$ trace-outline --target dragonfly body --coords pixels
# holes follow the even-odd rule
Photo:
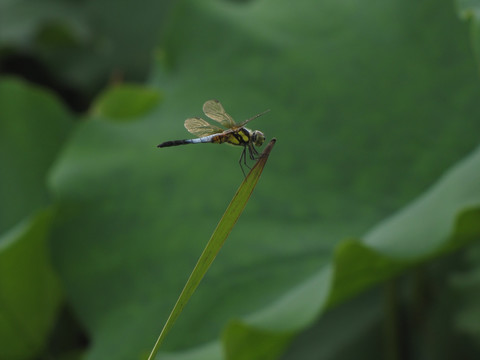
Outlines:
[[[202,119],[197,117],[185,120],[185,128],[192,134],[198,136],[198,138],[190,139],[167,141],[158,145],[159,148],[167,147],[190,144],[207,143],[215,143],[219,144],[226,143],[238,146],[243,146],[244,148],[239,162],[243,172],[242,161],[247,167],[246,158],[246,151],[248,148],[249,158],[253,160],[259,155],[254,146],[260,147],[266,138],[263,133],[257,130],[252,131],[243,125],[265,113],[261,113],[239,124],[235,123],[232,117],[226,113],[221,104],[218,100],[208,100],[203,107],[204,112],[209,118],[218,122],[226,129],[213,125]]]
[[[160,148],[187,144],[210,143],[215,143],[219,144],[226,143],[233,145],[244,146],[248,146],[248,144],[252,138],[253,132],[246,128],[243,127],[235,130],[228,130],[224,132],[201,137],[199,138],[179,140],[169,141],[163,143],[157,146]]]

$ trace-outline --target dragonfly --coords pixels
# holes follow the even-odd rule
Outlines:
[[[259,155],[255,147],[261,147],[265,140],[265,136],[261,131],[257,130],[253,131],[245,127],[246,124],[271,110],[267,110],[252,117],[240,123],[236,123],[230,115],[225,110],[221,103],[217,100],[207,100],[203,106],[203,112],[208,118],[217,122],[222,126],[213,125],[201,118],[197,117],[189,118],[185,120],[184,125],[188,132],[198,137],[197,138],[180,140],[167,141],[162,143],[156,147],[161,148],[188,144],[209,143],[213,143],[220,144],[225,143],[237,146],[243,146],[243,150],[239,162],[242,171],[245,177],[245,172],[242,163],[247,167],[250,168],[247,163],[247,151],[250,159],[254,160],[258,159]]]

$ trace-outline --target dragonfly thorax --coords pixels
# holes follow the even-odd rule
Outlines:
[[[254,145],[258,147],[262,145],[263,144],[265,140],[265,136],[264,135],[261,131],[256,130],[251,133],[251,139]]]

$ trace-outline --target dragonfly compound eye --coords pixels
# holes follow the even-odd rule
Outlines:
[[[252,140],[255,146],[259,147],[260,146],[264,143],[265,139],[265,138],[264,134],[261,131],[255,130],[252,134]]]

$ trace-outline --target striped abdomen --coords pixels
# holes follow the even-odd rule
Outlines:
[[[234,131],[227,131],[223,133],[215,134],[193,139],[177,140],[164,142],[156,147],[160,147],[158,148],[189,144],[204,143],[219,143],[217,144],[228,143],[234,145],[245,146],[249,144],[251,138],[251,134],[250,130],[242,127]]]
[[[211,135],[199,138],[191,139],[180,140],[168,141],[158,145],[157,147],[161,148],[164,147],[168,147],[181,145],[190,144],[201,143],[220,142],[218,141],[214,141],[217,139],[214,139],[220,135],[216,134],[213,134],[215,135]]]

